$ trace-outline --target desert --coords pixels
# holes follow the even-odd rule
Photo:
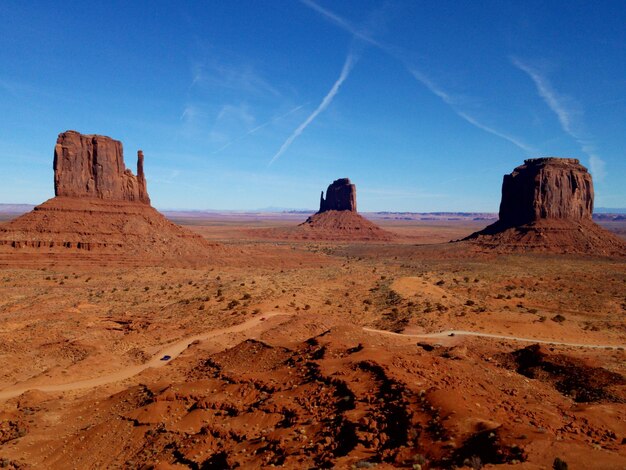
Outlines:
[[[344,228],[325,227],[320,238],[271,240],[266,233],[292,230],[301,215],[179,215],[182,229],[152,209],[143,183],[143,198],[99,190],[84,181],[107,181],[110,188],[130,175],[106,170],[95,178],[65,177],[55,164],[55,199],[2,225],[1,381],[0,392],[2,465],[6,468],[126,468],[392,467],[439,468],[519,465],[525,468],[548,468],[557,459],[590,466],[600,461],[603,468],[623,468],[626,431],[624,327],[626,268],[624,252],[580,252],[576,242],[567,253],[558,233],[556,253],[518,239],[513,248],[503,242],[495,254],[492,241],[484,245],[468,234],[486,224],[482,217],[444,217],[458,220],[413,220],[405,215],[378,215],[376,229],[393,237],[350,240]],[[546,210],[537,218],[566,224],[583,219],[614,246],[624,248],[624,239],[591,223],[592,185],[584,197],[560,203],[569,211]],[[153,243],[173,233],[196,246],[204,261],[190,260]],[[348,179],[333,185],[351,188],[327,214],[356,213],[356,194]],[[131,221],[148,210],[148,228],[116,231],[118,218]],[[84,168],[94,152],[73,153],[69,169]],[[59,138],[109,143],[108,139],[64,132]],[[101,233],[120,242],[112,246],[91,241]],[[100,150],[101,161],[117,154],[124,169],[121,151]],[[68,222],[89,217],[89,232]],[[334,229],[341,231],[340,241],[327,236]]]
[[[143,470],[315,469],[508,470],[625,470],[626,464],[626,120],[625,8],[617,2],[415,2],[407,0],[260,2],[183,2],[38,3],[27,1],[0,4],[0,297],[0,470],[132,469]]]

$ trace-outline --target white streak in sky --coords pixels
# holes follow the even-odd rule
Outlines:
[[[413,76],[446,104],[451,107],[456,114],[467,122],[479,129],[503,139],[513,144],[529,154],[536,153],[536,149],[516,138],[494,129],[479,122],[473,117],[464,112],[460,111],[456,98],[444,91],[427,77],[409,64],[405,57],[398,50],[373,39],[368,35],[360,31],[343,18],[317,4],[312,0],[299,0],[305,5],[321,14],[328,20],[354,36],[377,47],[391,57],[402,63],[405,67]]]
[[[294,113],[304,107],[304,106],[309,103],[305,103],[294,108],[287,112],[264,123],[233,139],[218,149],[211,153],[215,154],[218,153],[230,146],[234,143],[256,132],[261,129],[278,121]]]
[[[382,48],[381,44],[373,39],[368,35],[361,31],[360,31],[344,19],[330,11],[322,7],[313,1],[311,0],[300,0],[303,4],[319,13],[338,26],[356,37],[364,41]]]
[[[483,124],[465,112],[458,109],[457,100],[448,93],[443,90],[422,73],[414,69],[409,69],[410,73],[419,81],[427,87],[431,92],[437,96],[446,104],[451,107],[456,114],[467,122],[479,129],[503,139],[513,144],[529,154],[536,153],[536,149],[516,138]]]
[[[573,138],[580,146],[582,151],[588,156],[591,171],[598,180],[603,179],[606,174],[604,160],[597,155],[594,145],[583,129],[582,116],[582,112],[578,103],[570,97],[559,94],[552,86],[549,80],[545,77],[536,69],[516,57],[511,57],[510,59],[513,65],[528,75],[534,83],[538,93],[547,105],[556,115],[563,131]]]
[[[536,70],[532,68],[515,57],[511,57],[512,64],[527,74],[531,78],[535,85],[539,94],[549,107],[557,116],[563,130],[571,136],[577,139],[576,135],[572,128],[572,124],[574,111],[568,108],[565,103],[566,99],[558,95],[552,87],[549,81]]]
[[[270,161],[268,166],[278,159],[288,148],[293,142],[319,114],[329,106],[339,90],[339,89],[350,73],[357,59],[351,52],[347,57],[342,69],[340,75],[320,104],[294,132],[290,135]]]

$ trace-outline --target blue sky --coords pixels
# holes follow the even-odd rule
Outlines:
[[[622,1],[414,1],[242,0],[191,2],[33,2],[8,0],[0,3],[0,203],[38,203],[53,196],[52,157],[57,134],[68,129],[108,135],[123,142],[127,166],[134,170],[136,149],[144,149],[149,191],[155,207],[199,209],[316,208],[320,191],[336,178],[348,176],[356,183],[360,211],[498,211],[502,177],[526,158],[550,155],[577,158],[593,172],[597,206],[626,208],[626,4]]]

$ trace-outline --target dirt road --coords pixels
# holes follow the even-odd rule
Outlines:
[[[280,316],[291,317],[293,314],[274,312],[255,317],[241,324],[188,337],[166,346],[160,350],[146,363],[135,366],[129,366],[110,374],[85,380],[67,383],[46,385],[19,383],[0,391],[0,400],[6,400],[20,395],[29,390],[34,389],[46,392],[59,392],[91,388],[121,381],[132,377],[149,368],[159,368],[168,364],[183,352],[195,341],[202,341],[226,334],[243,332],[254,328],[273,317]],[[521,342],[536,343],[581,348],[610,349],[625,348],[626,346],[619,345],[571,343],[537,339],[458,330],[452,330],[435,333],[421,334],[411,334],[397,333],[364,327],[365,332],[398,337],[428,339],[446,338],[452,336],[470,336]],[[160,360],[166,355],[171,357],[166,361]]]
[[[273,317],[284,315],[280,313],[270,313],[257,316],[243,323],[233,326],[187,337],[163,347],[147,362],[141,365],[125,367],[113,373],[90,379],[73,382],[47,385],[19,383],[4,389],[0,391],[0,400],[5,400],[18,396],[27,391],[34,389],[46,392],[59,392],[91,388],[121,381],[132,377],[149,368],[159,368],[168,364],[183,352],[195,341],[202,341],[226,334],[237,333],[252,329],[260,325],[265,321]],[[161,360],[165,356],[170,356],[169,361]]]

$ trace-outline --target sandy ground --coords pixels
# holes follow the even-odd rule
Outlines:
[[[226,247],[206,266],[100,266],[67,257],[49,260],[28,253],[0,259],[0,463],[5,468],[248,468],[372,468],[469,468],[492,467],[551,468],[556,458],[566,461],[570,468],[626,469],[626,320],[626,259],[582,256],[496,255],[474,253],[449,242],[484,226],[484,221],[376,221],[385,229],[399,234],[395,243],[295,242],[254,239],[254,229],[289,226],[293,220],[242,219],[191,221],[187,227]]]

